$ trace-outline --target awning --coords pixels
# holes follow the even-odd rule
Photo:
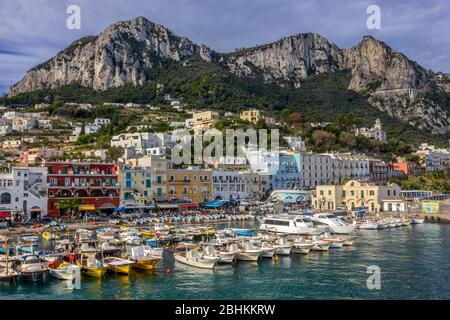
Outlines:
[[[95,205],[79,205],[78,209],[81,211],[92,211],[96,210],[96,209]]]
[[[101,209],[115,209],[115,206],[113,204],[109,203],[105,203],[101,205],[100,208]]]
[[[0,218],[11,218],[11,214],[6,212],[0,212]]]
[[[179,205],[177,204],[172,204],[165,203],[161,204],[157,204],[157,207],[161,209],[177,209]]]
[[[203,203],[201,205],[206,208],[218,208],[223,206],[227,204],[228,204],[229,201],[227,200],[214,200],[214,201]]]
[[[198,204],[196,203],[184,203],[177,205],[181,208],[187,208],[198,207]]]

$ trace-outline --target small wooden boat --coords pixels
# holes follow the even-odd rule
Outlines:
[[[213,245],[209,245],[204,248],[204,252],[203,257],[207,259],[212,259],[219,258],[218,263],[231,263],[235,262],[236,254],[232,252],[220,251],[216,250]]]
[[[218,257],[212,258],[204,258],[204,257],[200,255],[198,251],[194,249],[193,249],[186,252],[180,253],[175,253],[174,256],[176,261],[181,263],[187,265],[198,268],[207,269],[213,269],[219,260],[219,258]]]
[[[81,268],[79,266],[64,262],[56,268],[50,268],[49,266],[49,271],[50,275],[57,279],[64,280],[71,280],[75,279],[77,273],[80,272]]]
[[[103,260],[103,265],[109,270],[117,274],[126,274],[126,275],[130,274],[131,269],[134,264],[134,261],[124,259],[116,257],[105,257]]]

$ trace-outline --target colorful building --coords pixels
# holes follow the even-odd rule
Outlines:
[[[405,175],[412,175],[417,173],[418,171],[417,164],[414,162],[398,162],[392,164],[394,169],[404,174]]]
[[[246,110],[241,112],[240,114],[240,118],[241,120],[250,122],[255,124],[260,120],[262,119],[262,115],[260,110],[256,109],[252,109],[250,110]]]
[[[57,216],[74,212],[96,212],[103,211],[110,212],[120,204],[120,188],[118,182],[118,165],[111,163],[67,162],[55,162],[45,164],[48,169],[47,181],[48,195],[48,215]]]
[[[210,201],[212,196],[212,170],[196,168],[189,168],[185,169],[168,169],[167,172],[167,185],[166,183],[167,197],[167,201],[182,201],[196,203],[200,203]]]
[[[344,207],[348,210],[351,210],[356,207],[368,207],[369,212],[377,212],[382,211],[384,206],[383,201],[401,199],[401,189],[397,184],[379,185],[370,184],[366,182],[361,182],[352,180],[343,185],[329,185],[317,186],[315,194],[312,199],[312,203],[315,209],[322,210],[336,210]]]

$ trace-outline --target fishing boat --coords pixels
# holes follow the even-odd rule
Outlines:
[[[130,273],[132,266],[136,262],[117,257],[105,257],[103,260],[103,265],[109,270],[117,274],[124,274],[128,275]]]
[[[144,246],[136,246],[131,248],[131,253],[130,257],[125,256],[134,262],[133,267],[134,268],[141,270],[154,270],[156,269],[156,265],[162,260],[161,257],[149,255],[146,256],[144,250]]]
[[[311,249],[313,251],[328,251],[330,246],[330,243],[326,241],[324,241],[317,236],[315,236],[312,238],[313,246]]]
[[[26,281],[37,282],[43,282],[47,280],[48,267],[47,263],[35,255],[27,255],[22,258],[20,266],[18,268],[21,278]]]
[[[254,233],[254,229],[241,229],[233,228],[232,230],[236,236],[252,236]]]
[[[261,257],[264,258],[273,258],[273,257],[275,254],[276,249],[273,246],[273,245],[268,242],[262,242],[260,248],[258,249],[262,250]]]
[[[15,284],[20,274],[15,270],[10,267],[15,264],[16,260],[13,260],[13,263],[10,262],[10,255],[13,251],[8,246],[8,239],[3,237],[0,237],[0,241],[6,243],[2,247],[2,249],[5,249],[3,253],[4,253],[4,257],[2,254],[2,257],[4,261],[3,268],[0,268],[0,284]]]
[[[183,264],[198,268],[207,269],[213,269],[219,260],[219,258],[218,257],[205,259],[204,257],[200,255],[198,251],[194,249],[188,251],[174,254],[175,260]]]
[[[261,257],[262,251],[262,250],[258,248],[253,244],[249,243],[245,243],[242,247],[243,248],[238,248],[237,244],[232,244],[231,246],[234,250],[231,252],[235,252],[235,245],[238,249],[237,251],[236,259],[242,261],[259,261]]]
[[[314,243],[311,241],[307,241],[303,239],[295,239],[292,245],[292,253],[297,254],[308,254],[313,247],[314,247]]]
[[[79,261],[77,261],[77,265],[81,268],[82,273],[88,276],[95,277],[103,277],[107,270],[106,268],[100,260],[96,258],[96,254],[94,253],[83,253]]]
[[[315,227],[327,229],[330,229],[333,233],[338,234],[349,234],[353,232],[357,228],[357,224],[349,224],[344,221],[333,214],[318,213],[313,215],[311,219]]]
[[[209,245],[204,248],[204,258],[208,259],[213,258],[219,258],[218,263],[223,263],[225,264],[234,262],[236,258],[236,254],[232,252],[224,251],[219,251],[215,249],[213,245]]]
[[[65,262],[61,263],[57,268],[53,268],[49,267],[49,271],[50,275],[57,279],[62,280],[74,280],[77,274],[78,273],[79,273],[81,269],[79,266],[75,265]]]
[[[338,248],[342,248],[344,244],[344,240],[339,238],[333,238],[328,235],[329,234],[323,234],[325,235],[321,236],[322,241],[328,242],[330,246],[328,247],[334,249]]]
[[[284,237],[280,237],[275,244],[273,244],[274,249],[275,247],[275,253],[278,255],[290,255],[292,250],[292,245],[288,243],[287,239]]]
[[[411,225],[412,221],[409,219],[405,218],[401,218],[401,226],[407,226]]]
[[[422,224],[424,223],[424,219],[422,218],[414,218],[411,220],[411,224]]]
[[[358,228],[364,230],[377,230],[379,228],[379,224],[374,222],[367,221],[358,225]]]

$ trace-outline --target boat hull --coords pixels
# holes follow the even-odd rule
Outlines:
[[[48,273],[47,270],[43,270],[45,271],[29,271],[21,272],[21,279],[25,280],[23,281],[36,282],[44,282],[46,281],[48,277]]]
[[[100,278],[104,276],[107,270],[105,267],[82,267],[82,273],[87,276]]]
[[[300,244],[294,244],[293,248],[292,249],[292,253],[297,254],[308,254],[313,247],[315,245],[305,244],[306,245]]]
[[[142,270],[152,271],[156,269],[156,266],[159,261],[153,260],[155,261],[142,260],[138,260],[133,264],[133,268],[137,269]]]
[[[131,264],[125,264],[123,265],[111,265],[107,266],[107,269],[117,274],[123,274],[128,275],[131,271]]]
[[[346,225],[344,226],[332,226],[330,227],[333,233],[338,234],[349,234],[353,232],[356,229],[357,225]]]
[[[218,259],[188,259],[185,257],[181,255],[177,254],[174,255],[176,261],[183,264],[194,267],[204,269],[213,269],[217,263]]]
[[[236,256],[237,260],[242,261],[259,261],[261,257],[261,252],[250,252],[244,251],[246,252],[239,252]]]

